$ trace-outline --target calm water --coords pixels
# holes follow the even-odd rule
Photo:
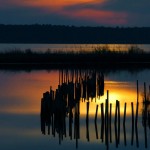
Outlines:
[[[63,150],[70,149],[89,149],[124,149],[146,149],[144,148],[150,149],[149,139],[150,141],[150,130],[147,123],[146,127],[143,126],[142,119],[143,103],[142,105],[143,96],[144,82],[146,82],[147,90],[147,95],[149,91],[148,86],[150,83],[150,70],[145,70],[136,72],[120,71],[103,73],[104,75],[104,95],[99,98],[96,93],[97,100],[94,97],[93,101],[89,97],[89,109],[88,120],[87,117],[87,98],[85,100],[80,99],[79,113],[76,114],[76,104],[72,111],[73,116],[72,125],[72,140],[69,131],[69,115],[64,117],[65,119],[65,124],[66,130],[60,133],[61,128],[57,126],[55,128],[55,137],[52,131],[52,126],[50,126],[50,135],[48,135],[48,128],[46,125],[45,136],[41,131],[41,120],[40,116],[41,108],[41,98],[43,97],[43,93],[50,90],[50,85],[55,92],[61,82],[62,73],[58,70],[45,71],[47,70],[39,71],[33,71],[29,72],[21,71],[15,72],[2,70],[4,71],[0,71],[0,150],[14,150],[19,149],[23,150],[30,149],[42,150],[53,149],[59,149]],[[101,137],[102,131],[106,130],[102,125],[100,104],[105,103],[105,99],[107,98],[107,90],[109,90],[109,101],[112,105],[111,132],[107,134],[104,131],[103,139]],[[116,148],[116,135],[114,122],[115,118],[114,114],[116,105],[116,100],[119,100],[120,104],[120,126],[119,143],[118,148]],[[137,128],[132,128],[131,102],[133,102],[134,110],[134,115],[135,117],[137,96],[136,91],[136,81],[139,80],[139,98],[138,121]],[[125,101],[127,104],[125,128],[123,128],[123,123],[124,105]],[[98,111],[97,122],[95,123],[94,119],[97,105],[99,106]],[[81,72],[82,76],[86,74],[91,74],[92,70],[86,70]],[[108,139],[108,148],[105,143],[105,135],[109,134]],[[63,80],[65,81],[67,77],[66,74],[63,74]],[[71,78],[71,70],[67,78]],[[78,121],[78,126],[76,126],[76,121]],[[75,80],[75,74],[73,80],[73,83]],[[149,106],[146,110],[149,111]],[[119,128],[117,123],[117,129]],[[111,136],[111,142],[109,141]],[[79,81],[79,74],[78,79]]]
[[[109,47],[110,50],[125,51],[132,46],[137,46],[145,51],[150,51],[150,45],[148,44],[117,44],[0,44],[0,51],[6,51],[18,49],[23,50],[30,49],[34,51],[47,51],[48,49],[52,51],[90,51],[95,50],[95,48],[101,47],[105,47],[105,46]]]

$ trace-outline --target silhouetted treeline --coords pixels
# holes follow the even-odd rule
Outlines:
[[[88,44],[97,43],[118,43],[122,44],[126,43],[131,44],[149,44],[150,42],[150,27],[130,27],[126,28],[120,27],[80,27],[70,26],[50,25],[40,25],[37,24],[33,25],[0,25],[0,43],[60,43],[58,44],[64,43],[68,43],[66,44],[73,43],[90,43]]]

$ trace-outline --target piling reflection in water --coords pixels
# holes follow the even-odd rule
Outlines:
[[[145,146],[147,149],[147,125],[149,128],[150,130],[150,98],[149,100],[150,96],[150,85],[149,88],[149,92],[147,96],[146,89],[146,83],[144,83],[144,96],[143,103],[142,118],[142,124],[144,128],[145,140]]]
[[[50,91],[43,93],[43,97],[41,101],[41,130],[43,134],[46,134],[45,127],[46,125],[48,128],[48,134],[50,134],[50,125],[52,129],[51,133],[52,132],[53,137],[57,131],[59,137],[59,143],[61,143],[61,141],[66,134],[66,116],[70,117],[69,118],[69,135],[71,140],[72,138],[72,124],[74,121],[74,137],[76,140],[76,147],[78,147],[78,139],[80,138],[80,134],[79,130],[80,124],[79,119],[80,121],[80,99],[85,102],[86,99],[89,100],[89,98],[93,98],[97,96],[100,96],[104,94],[104,76],[102,73],[92,72],[78,72],[70,71],[72,72],[65,71],[61,71],[59,75],[59,82],[58,89],[55,91],[52,90],[52,87],[50,87]],[[87,102],[87,114],[86,118],[87,134],[87,138],[89,142],[89,121],[88,116],[89,106],[89,102]],[[76,113],[73,113],[73,108],[75,112]],[[74,114],[74,118],[73,117]]]
[[[59,76],[59,83],[58,87],[55,92],[50,86],[50,91],[43,93],[43,97],[41,101],[41,130],[43,134],[50,134],[55,137],[58,133],[59,141],[60,145],[65,136],[69,133],[70,140],[75,139],[76,143],[76,148],[78,148],[78,140],[81,138],[80,133],[80,101],[85,102],[86,106],[86,116],[85,120],[86,126],[86,138],[89,143],[90,139],[89,116],[90,103],[95,97],[99,97],[104,95],[104,77],[103,73],[95,71],[65,71],[61,70]],[[112,143],[112,129],[113,131],[112,124],[112,105],[109,101],[109,91],[107,91],[107,95],[105,103],[101,103],[98,105],[96,105],[94,122],[96,139],[100,138],[102,143],[105,143],[107,149],[109,149],[109,143]],[[134,106],[132,101],[131,104],[131,115],[132,119],[131,126],[131,145],[133,145],[134,139],[135,134],[136,145],[138,149],[139,146],[138,129],[137,123],[138,125],[138,109],[139,104],[138,97],[139,93],[138,88],[138,80],[137,83],[137,95],[136,112],[134,115]],[[150,130],[150,116],[149,101],[148,97],[146,93],[146,86],[144,83],[144,92],[145,98],[143,104],[142,123],[144,128],[145,142],[145,148],[149,147],[148,146],[147,131],[147,125]],[[121,129],[120,100],[116,100],[115,112],[114,125],[115,139],[116,147],[119,147],[120,141]],[[127,146],[126,127],[126,111],[127,105],[125,101],[124,107],[123,124],[124,145]],[[101,111],[100,119],[101,121],[101,126],[97,126],[98,110],[99,106]],[[70,119],[67,123],[66,118]],[[99,129],[100,131],[100,137],[99,134]]]

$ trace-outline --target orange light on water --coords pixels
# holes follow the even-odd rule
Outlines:
[[[36,72],[37,71],[30,73],[16,73],[18,74],[12,73],[10,76],[8,73],[8,77],[6,74],[5,80],[6,80],[1,87],[0,92],[1,97],[4,102],[3,106],[0,107],[0,112],[15,113],[23,114],[27,113],[36,114],[40,112],[41,99],[43,95],[43,92],[48,91],[50,90],[50,86],[53,86],[53,89],[56,89],[58,85],[59,79],[58,72],[56,71],[48,73],[49,72],[44,71]]]
[[[44,71],[38,71],[40,72],[10,74],[4,76],[6,77],[4,79],[1,75],[1,80],[6,81],[4,82],[1,81],[1,86],[0,93],[2,101],[2,105],[0,107],[0,112],[17,113],[25,113],[38,114],[40,113],[41,101],[42,96],[43,98],[43,93],[50,90],[50,85],[55,91],[58,86],[59,82],[59,72],[57,71],[48,72]],[[100,114],[100,104],[103,103],[105,104],[105,101],[107,97],[107,90],[109,90],[109,101],[112,105],[112,112],[113,114],[115,110],[116,100],[120,100],[120,110],[122,115],[124,111],[124,104],[126,101],[127,105],[127,114],[131,114],[131,102],[133,102],[135,106],[136,104],[136,86],[134,83],[126,82],[113,81],[106,79],[105,83],[105,87],[104,96],[95,99],[94,98],[92,103],[90,99],[89,114],[94,115],[96,110],[96,105],[99,105],[99,109],[98,111]],[[86,103],[84,102],[80,102],[80,114],[85,116],[86,112]],[[139,110],[143,109],[142,108],[141,104],[139,104]],[[140,99],[141,101],[141,96]]]
[[[114,116],[115,112],[116,105],[116,101],[117,99],[120,103],[120,112],[123,117],[124,111],[124,107],[125,103],[127,104],[126,113],[127,115],[131,115],[131,102],[133,102],[134,108],[134,112],[136,111],[137,97],[136,89],[136,85],[133,83],[124,82],[110,81],[106,80],[108,81],[105,81],[105,89],[108,89],[109,91],[109,105],[111,102],[112,106],[112,113]],[[104,106],[104,111],[105,109],[106,102],[107,96],[107,90],[105,90],[104,95],[105,96],[97,97],[96,101],[94,98],[91,103],[91,99],[90,98],[89,114],[93,116],[96,112],[96,105],[98,105],[98,111],[99,115],[101,113],[100,106],[103,102]],[[81,101],[81,107],[80,112],[82,115],[86,115],[86,103],[82,103]],[[139,95],[139,113],[141,113],[142,107],[142,97],[143,96]],[[110,105],[109,106],[110,108]]]

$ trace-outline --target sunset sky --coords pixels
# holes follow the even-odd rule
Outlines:
[[[146,26],[150,26],[150,1],[148,0],[91,0],[37,0],[0,0],[0,24],[36,24],[34,23],[43,24],[64,25],[87,26],[128,26],[132,27],[136,26],[141,27]]]

